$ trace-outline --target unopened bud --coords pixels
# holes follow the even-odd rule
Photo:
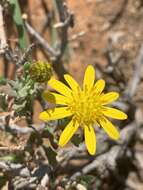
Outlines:
[[[52,68],[50,64],[44,61],[38,61],[34,63],[33,63],[30,68],[30,74],[31,78],[37,82],[41,82],[40,83],[49,81],[52,75]]]

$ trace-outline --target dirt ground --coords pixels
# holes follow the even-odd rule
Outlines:
[[[139,49],[142,43],[143,27],[142,28],[143,14],[142,0],[81,0],[77,1],[67,0],[67,3],[70,9],[74,13],[75,23],[74,27],[69,30],[69,40],[70,38],[68,57],[68,64],[66,66],[71,74],[81,83],[83,78],[83,74],[85,69],[88,64],[93,64],[96,68],[100,67],[100,69],[107,69],[105,68],[109,63],[109,58],[107,54],[110,52],[113,58],[113,62],[118,62],[118,66],[121,70],[124,77],[127,83],[130,83],[132,78],[134,67],[137,61],[137,57],[139,53]],[[36,30],[40,32],[42,27],[41,23],[45,21],[46,18],[44,12],[43,14],[43,9],[40,9],[40,2],[32,0],[28,2],[29,8],[28,12],[30,16],[31,21]],[[36,59],[45,59],[39,51],[35,58]],[[47,40],[49,35],[49,34],[47,30],[43,35]],[[47,4],[49,5],[49,1],[47,0]],[[77,36],[74,40],[75,34]],[[96,76],[100,76],[100,74]]]
[[[75,72],[82,69],[84,70],[87,64],[91,64],[98,65],[105,67],[108,63],[106,54],[106,50],[110,48],[113,49],[114,47],[116,51],[120,52],[126,56],[127,61],[120,63],[124,70],[128,69],[129,73],[125,74],[128,79],[132,73],[133,65],[137,61],[135,61],[137,56],[139,47],[142,43],[143,27],[142,28],[143,10],[141,1],[137,0],[131,0],[127,1],[123,0],[106,0],[99,1],[93,0],[81,1],[83,0],[75,1],[69,1],[68,2],[70,8],[74,11],[75,15],[75,27],[73,28],[71,33],[74,34],[78,33],[82,31],[86,33],[77,41],[70,42],[73,49],[73,54],[71,62],[71,71]],[[77,74],[76,76],[80,77],[79,73]]]
[[[71,10],[73,11],[75,19],[75,26],[69,30],[70,38],[72,39],[73,35],[77,35],[83,33],[82,37],[78,37],[74,40],[70,40],[70,54],[71,52],[70,61],[70,65],[69,65],[71,72],[76,73],[73,74],[80,79],[83,74],[79,74],[79,69],[83,72],[87,64],[102,65],[104,68],[107,64],[107,58],[105,54],[106,50],[111,46],[115,48],[122,53],[126,55],[131,63],[135,61],[138,49],[142,41],[142,34],[143,30],[142,25],[142,16],[143,14],[142,1],[138,0],[86,0],[82,1],[82,0],[77,1],[67,0],[67,3]],[[37,31],[41,31],[41,23],[45,21],[45,16],[42,9],[40,9],[40,1],[38,2],[33,1],[29,1],[29,9],[30,17],[34,26],[36,27]],[[45,32],[45,37],[46,39],[49,33]],[[127,67],[128,63],[123,66]],[[79,75],[76,75],[77,71]]]

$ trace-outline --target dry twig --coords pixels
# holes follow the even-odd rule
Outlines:
[[[5,48],[7,47],[6,36],[4,26],[3,13],[3,9],[1,5],[0,6],[0,54],[5,52]]]

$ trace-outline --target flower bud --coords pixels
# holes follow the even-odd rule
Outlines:
[[[38,61],[36,62],[32,64],[31,63],[30,71],[30,75],[33,80],[37,82],[41,82],[40,83],[49,81],[52,75],[52,68],[50,64],[44,61]]]

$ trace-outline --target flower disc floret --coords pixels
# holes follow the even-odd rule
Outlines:
[[[73,115],[73,119],[77,121],[78,121],[78,123],[87,125],[94,124],[98,118],[101,114],[101,105],[99,99],[99,94],[96,94],[95,90],[94,88],[89,91],[79,91],[77,95],[73,97],[73,98],[70,105],[68,106],[70,109]]]

